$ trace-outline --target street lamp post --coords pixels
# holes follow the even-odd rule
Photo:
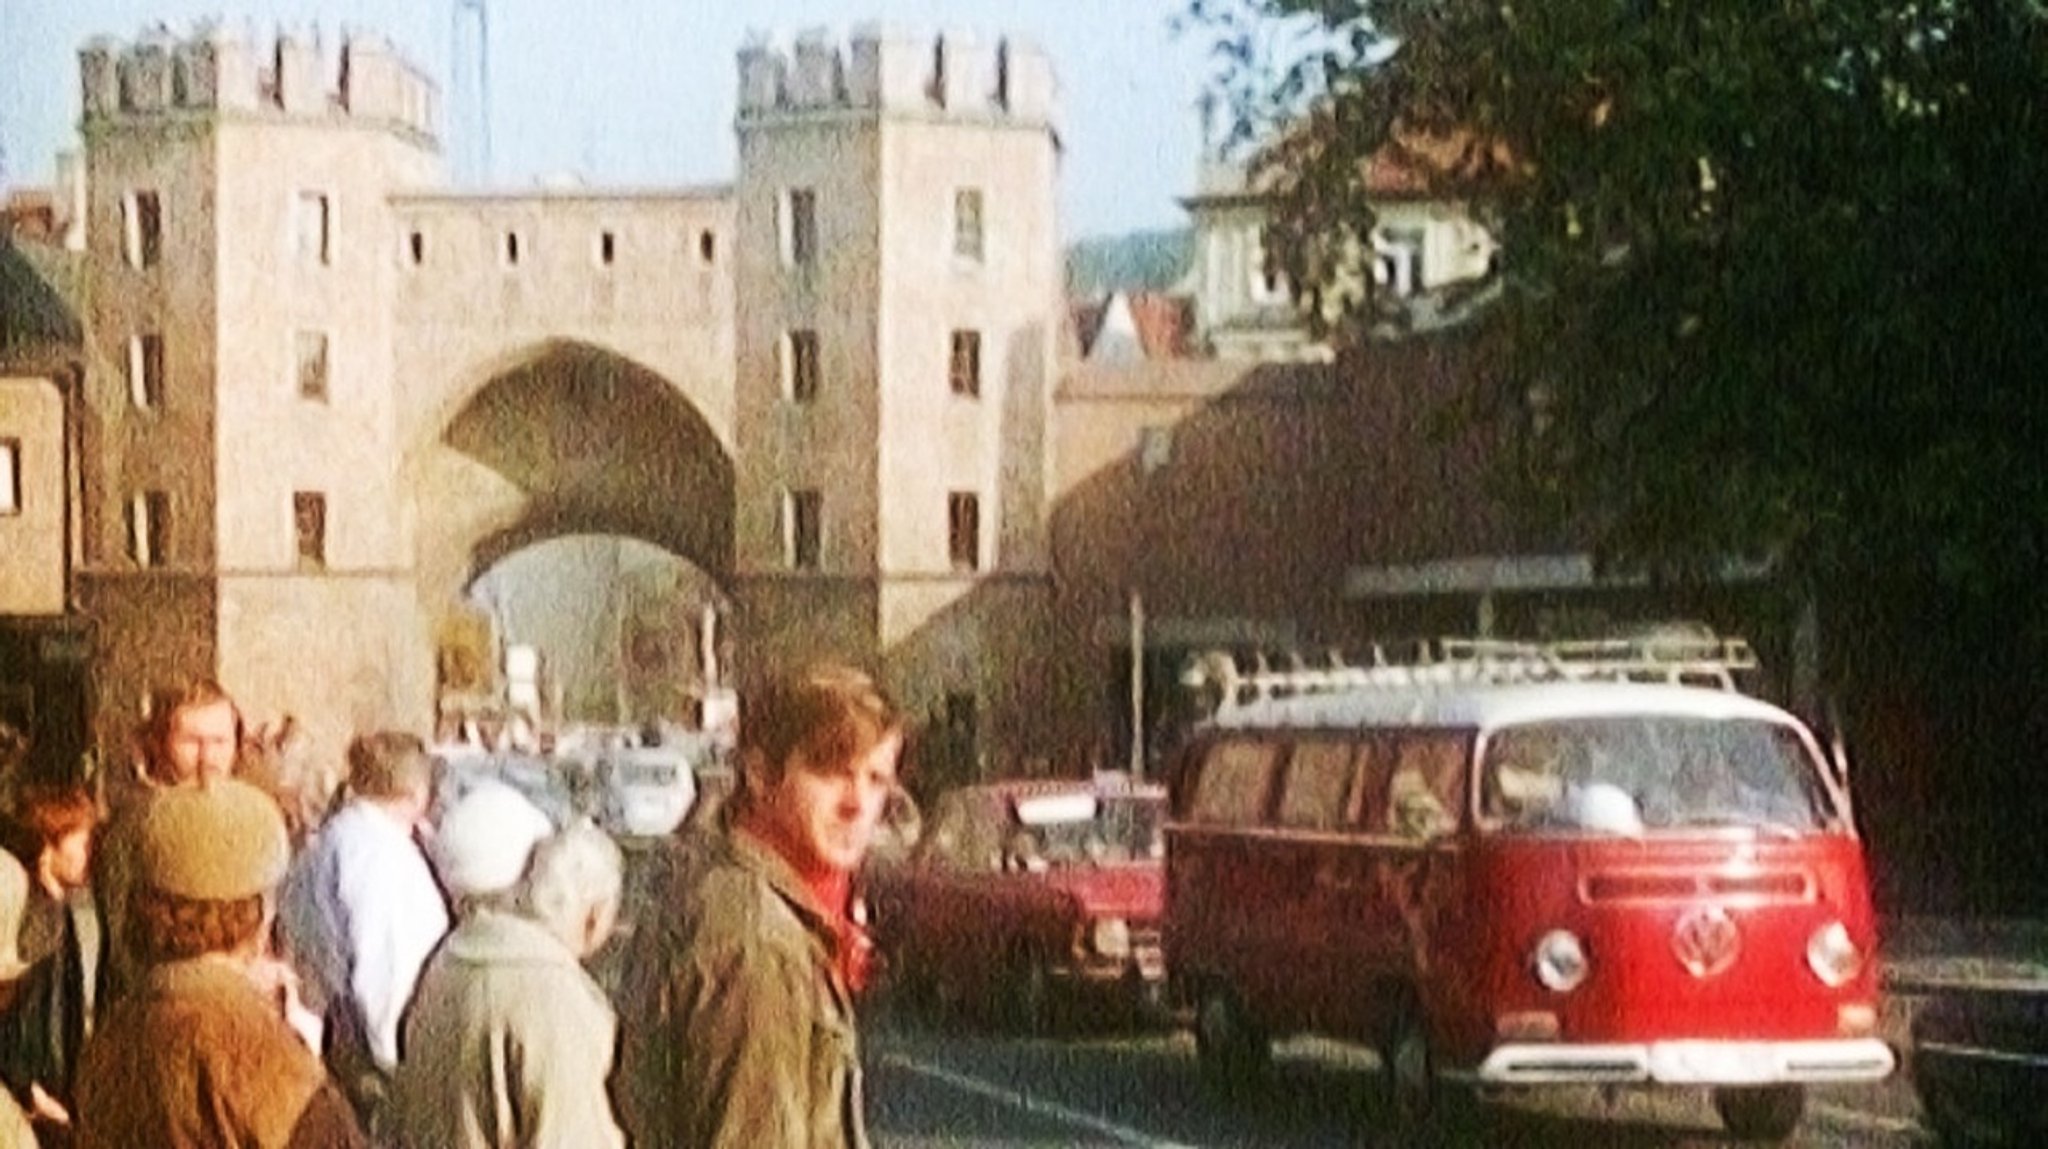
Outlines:
[[[1136,587],[1136,575],[1128,604],[1130,657],[1130,751],[1128,767],[1133,778],[1142,779],[1145,774],[1145,683],[1144,660],[1146,632],[1146,617],[1142,592]]]
[[[1146,773],[1146,683],[1145,662],[1148,634],[1148,623],[1144,593],[1146,563],[1154,557],[1151,490],[1155,475],[1169,463],[1172,451],[1172,432],[1169,426],[1149,425],[1141,428],[1137,450],[1137,474],[1132,506],[1138,520],[1129,536],[1140,542],[1130,574],[1131,586],[1128,609],[1130,632],[1130,753],[1129,770],[1134,779],[1143,779]]]

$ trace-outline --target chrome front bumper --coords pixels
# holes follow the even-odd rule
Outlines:
[[[1470,1076],[1481,1084],[1508,1086],[1574,1083],[1701,1085],[1756,1085],[1879,1080],[1896,1068],[1895,1052],[1880,1039],[1870,1038],[1804,1041],[1727,1041],[1697,1040],[1604,1044],[1565,1044],[1531,1043],[1498,1046]]]
[[[1159,950],[1142,950],[1127,957],[1110,958],[1095,957],[1068,965],[1057,966],[1048,971],[1054,980],[1071,983],[1107,985],[1128,982],[1147,984],[1162,984],[1165,978],[1165,965]]]

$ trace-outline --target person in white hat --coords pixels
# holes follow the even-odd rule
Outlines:
[[[76,1149],[209,1149],[230,1145],[257,1147],[368,1145],[349,1104],[258,982],[278,888],[288,865],[288,840],[282,815],[271,797],[246,782],[210,779],[161,792],[150,801],[137,831],[139,885],[133,899],[133,926],[145,966],[139,984],[104,1017],[83,1050],[75,1086]]]
[[[618,847],[596,826],[580,821],[559,832],[533,803],[505,783],[488,780],[457,801],[442,819],[431,849],[442,882],[457,906],[458,924],[428,963],[405,1019],[395,1082],[399,1138],[416,1149],[616,1149],[624,1144],[607,1095],[617,1022],[605,995],[581,965],[609,937],[621,894],[621,861]]]
[[[534,803],[509,784],[493,779],[478,781],[443,813],[429,847],[430,861],[459,916],[478,905],[504,903],[525,874],[535,846],[556,831],[553,822]]]

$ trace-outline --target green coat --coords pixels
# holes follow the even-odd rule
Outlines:
[[[837,962],[838,934],[792,868],[770,849],[722,827],[693,833],[669,845],[648,914],[630,941],[620,992],[622,1035],[619,1099],[627,1130],[638,1149],[859,1149],[866,1145],[854,1010]]]
[[[504,911],[483,909],[466,914],[426,965],[404,1020],[400,1062],[394,1076],[399,1128],[406,1143],[428,1149],[616,1149],[624,1142],[614,1122],[607,1086],[613,1060],[615,1023],[609,1003],[569,949],[535,921]]]

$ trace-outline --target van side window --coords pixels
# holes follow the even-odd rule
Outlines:
[[[1275,820],[1282,826],[1308,830],[1325,831],[1338,829],[1346,823],[1352,801],[1356,777],[1354,744],[1345,741],[1317,740],[1297,743],[1288,762]]]
[[[1455,830],[1464,802],[1465,766],[1469,756],[1470,739],[1455,732],[1423,732],[1399,737],[1394,741],[1392,765],[1387,784],[1386,830],[1403,837],[1427,841]]]
[[[1248,825],[1258,823],[1263,817],[1279,747],[1274,743],[1246,740],[1220,742],[1209,749],[1200,764],[1188,810],[1188,818],[1191,822],[1217,825]]]

